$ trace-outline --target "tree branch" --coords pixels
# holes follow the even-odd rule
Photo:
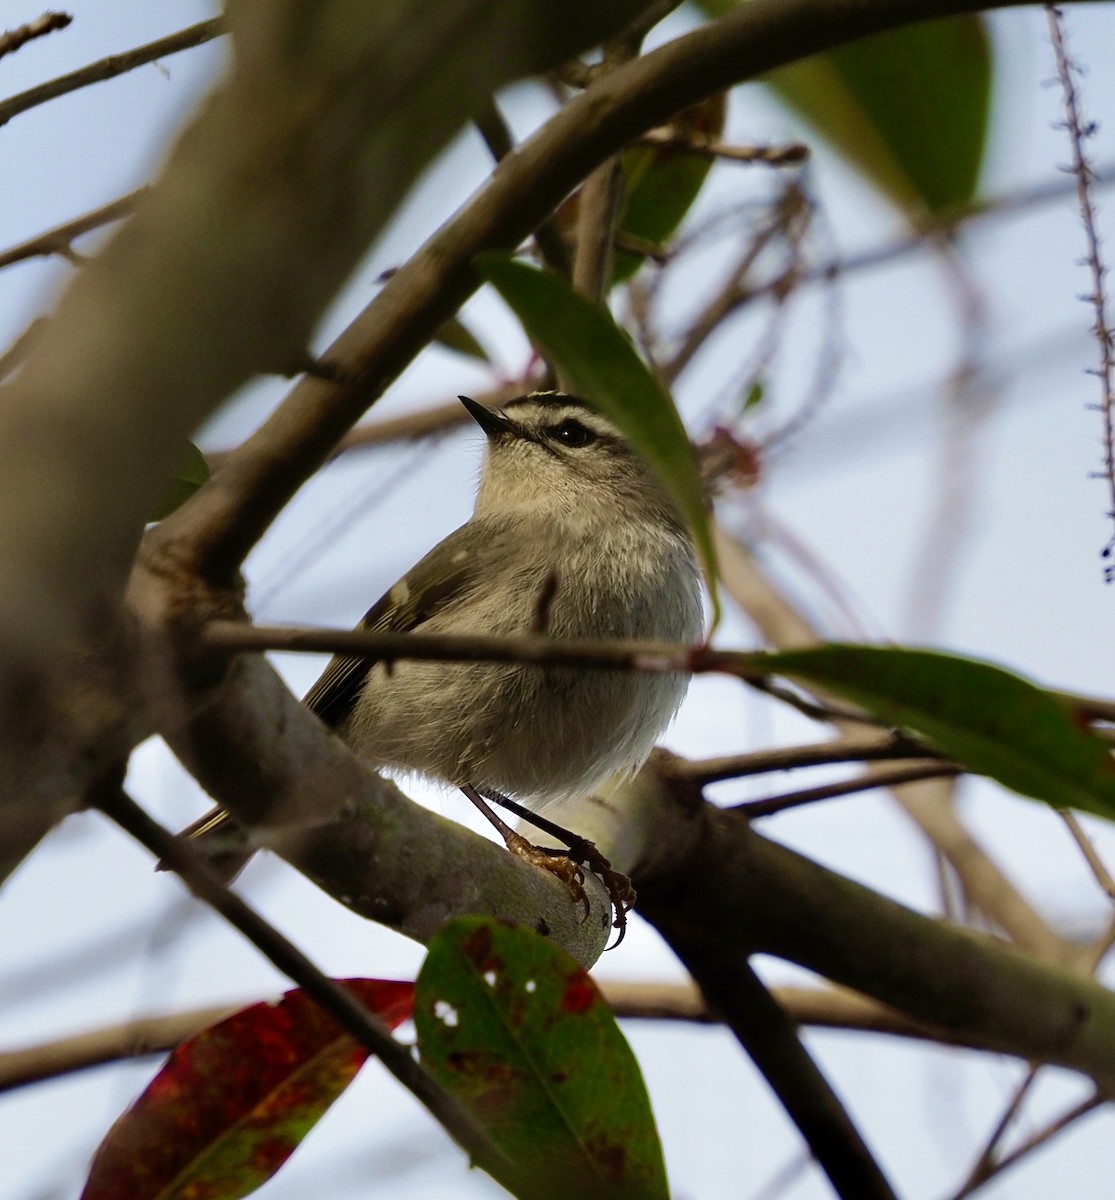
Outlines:
[[[717,758],[680,763],[678,767],[679,773],[694,784],[703,785],[724,780],[807,767],[852,762],[933,757],[933,750],[902,734],[887,733],[841,736],[829,741],[757,751]]]
[[[298,384],[272,417],[231,457],[218,477],[192,497],[156,534],[161,542],[178,541],[180,550],[196,556],[210,575],[228,578],[301,483],[326,459],[347,430],[479,285],[470,262],[483,249],[514,247],[537,227],[572,189],[604,160],[643,133],[714,92],[788,62],[850,40],[919,20],[1008,5],[954,0],[757,0],[596,80],[496,169],[486,187],[387,282],[380,294],[326,351],[327,359],[346,364],[347,382],[329,389],[312,380]]]
[[[59,255],[72,261],[75,256],[72,247],[73,240],[88,232],[129,215],[148,188],[142,187],[100,207],[24,241],[0,253],[0,269],[15,263],[34,257]]]
[[[752,820],[777,814],[801,806],[871,790],[931,779],[957,777],[966,771],[961,765],[941,761],[921,762],[916,761],[877,769],[850,779],[832,782],[815,787],[744,802],[731,806],[726,809]]]
[[[32,21],[0,34],[0,58],[15,52],[30,41],[66,27],[73,22],[72,16],[62,12],[47,12]]]
[[[0,102],[0,127],[16,116],[32,108],[84,87],[110,79],[153,61],[204,43],[224,33],[226,26],[223,18],[212,18],[131,50],[104,58],[75,71],[40,85]]]
[[[180,459],[186,437],[241,383],[262,371],[280,369],[304,350],[321,313],[424,166],[493,90],[612,34],[649,2],[624,0],[608,5],[576,0],[558,10],[537,0],[450,0],[432,7],[417,0],[389,0],[357,10],[340,0],[317,4],[310,38],[289,26],[301,10],[274,0],[229,9],[236,46],[231,73],[172,151],[159,181],[102,252],[71,280],[50,322],[33,340],[0,405],[0,466],[8,500],[0,509],[0,567],[14,585],[0,599],[0,720],[9,734],[0,745],[0,804],[27,809],[26,820],[7,821],[2,871],[83,794],[90,779],[132,747],[125,714],[72,708],[54,713],[47,701],[61,681],[83,687],[72,653],[59,664],[60,648],[99,647],[126,628],[117,610],[144,526]],[[164,553],[146,558],[153,576],[185,582],[177,603],[192,593],[183,550],[161,543]],[[126,680],[133,658],[130,648],[110,664]]]
[[[0,1093],[115,1062],[166,1053],[187,1039],[257,1001],[247,1000],[237,1004],[227,1004],[132,1020],[41,1044],[0,1051]],[[981,1044],[961,1039],[845,989],[815,988],[773,988],[772,994],[794,1022],[819,1028],[884,1034],[982,1049]],[[693,983],[659,983],[600,980],[596,981],[615,1016],[625,1020],[647,1020],[720,1025],[721,1021]]]
[[[924,917],[763,838],[750,825],[708,805],[695,808],[688,798],[681,807],[671,797],[669,760],[659,755],[656,765],[664,784],[657,792],[644,784],[642,804],[658,806],[643,819],[654,826],[656,851],[645,843],[646,865],[631,872],[639,894],[639,910],[691,964],[716,955],[726,959],[766,952],[791,961],[907,1015],[1027,1061],[1053,1063],[1086,1073],[1105,1091],[1115,1086],[1115,995],[1089,979],[1022,954],[992,939]]]

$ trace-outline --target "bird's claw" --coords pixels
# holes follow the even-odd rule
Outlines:
[[[520,857],[552,873],[565,883],[575,903],[582,904],[586,920],[589,914],[590,904],[584,888],[584,866],[600,877],[608,893],[615,915],[613,926],[620,933],[612,949],[621,943],[626,933],[628,912],[634,907],[636,893],[628,877],[614,870],[609,862],[592,841],[578,837],[574,838],[568,850],[536,846],[520,835],[515,835],[515,841],[507,841],[508,849]]]

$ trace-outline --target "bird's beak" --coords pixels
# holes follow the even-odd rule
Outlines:
[[[458,398],[489,439],[511,435],[520,436],[520,430],[516,425],[501,414],[490,409],[466,396],[460,395]]]

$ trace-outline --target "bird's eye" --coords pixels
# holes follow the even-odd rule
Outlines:
[[[578,448],[586,446],[596,440],[597,436],[594,431],[576,419],[567,418],[554,428],[552,434],[553,439],[568,447]]]

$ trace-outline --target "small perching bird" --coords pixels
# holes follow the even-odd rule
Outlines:
[[[703,630],[699,569],[685,522],[661,481],[608,419],[580,398],[551,391],[521,396],[494,412],[464,396],[459,397],[488,439],[473,517],[432,549],[371,608],[358,627],[371,631],[507,635],[543,630],[555,639],[698,641]],[[533,813],[553,818],[563,802],[589,795],[610,777],[639,768],[681,704],[689,679],[685,675],[504,663],[399,660],[388,664],[340,654],[332,659],[303,702],[371,766],[414,771],[461,788],[500,830],[511,849],[562,875],[580,900],[580,871],[568,857],[538,849],[508,828],[483,801],[513,799]],[[580,859],[603,874],[617,908],[617,927],[633,897],[627,880],[612,871],[591,844],[574,837]],[[228,832],[230,818],[220,809],[185,831],[195,837]]]

